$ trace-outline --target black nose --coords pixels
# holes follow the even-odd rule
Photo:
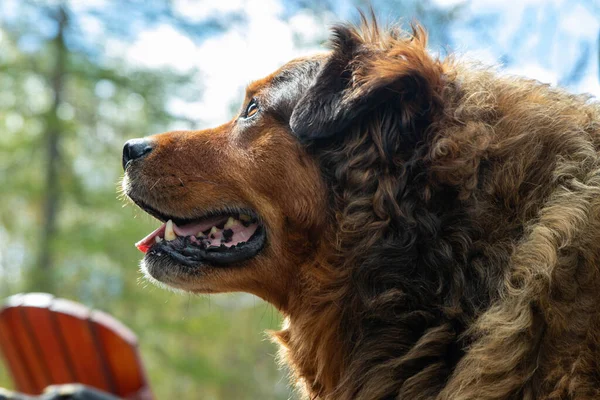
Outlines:
[[[122,158],[123,168],[126,169],[128,163],[133,160],[138,159],[146,155],[151,152],[153,148],[150,141],[144,138],[139,138],[135,139],[132,139],[126,142],[123,149],[123,154]]]

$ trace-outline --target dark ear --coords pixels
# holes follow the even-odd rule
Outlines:
[[[421,28],[415,27],[411,36],[401,38],[401,33],[393,32],[385,35],[377,31],[377,27],[365,27],[362,32],[354,28],[346,26],[339,26],[333,29],[332,43],[333,51],[321,68],[311,85],[295,106],[290,119],[291,129],[300,140],[308,140],[332,137],[357,122],[368,113],[383,106],[395,108],[402,120],[402,124],[413,124],[412,117],[422,118],[425,113],[431,112],[441,89],[442,71],[441,66],[426,53],[426,34]]]
[[[339,122],[347,118],[347,105],[344,99],[348,89],[351,85],[352,72],[349,68],[352,61],[355,57],[361,43],[352,30],[345,26],[339,26],[333,29],[332,44],[333,50],[331,55],[324,63],[316,75],[312,84],[298,102],[293,110],[290,120],[290,126],[295,135],[301,139],[323,138],[333,135],[338,128]]]

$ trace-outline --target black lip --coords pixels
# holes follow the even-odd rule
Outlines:
[[[244,261],[254,257],[262,250],[266,241],[265,229],[260,224],[256,231],[248,241],[234,246],[228,247],[224,245],[218,247],[206,249],[192,244],[188,237],[179,237],[172,241],[162,241],[153,245],[146,254],[146,257],[160,257],[165,254],[178,263],[191,267],[196,267],[202,264],[209,264],[217,266],[223,266]]]
[[[182,225],[189,221],[188,219],[180,218],[173,216],[169,216],[157,210],[149,205],[143,201],[133,197],[129,195],[129,198],[140,208],[146,212],[162,222],[166,222],[170,219],[178,225]]]
[[[201,215],[195,216],[192,218],[166,214],[158,210],[139,199],[138,199],[129,195],[127,196],[140,208],[155,218],[162,222],[166,222],[171,219],[176,225],[181,226],[197,221],[200,219],[208,218],[221,215],[245,214],[251,217],[255,220],[260,221],[260,218],[257,213],[250,209],[242,207],[234,207],[229,209],[225,208],[212,210],[206,212]]]

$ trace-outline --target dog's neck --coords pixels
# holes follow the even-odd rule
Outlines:
[[[350,351],[347,347],[350,342],[347,337],[352,334],[343,324],[343,300],[344,294],[341,287],[330,286],[331,277],[339,275],[339,271],[335,271],[324,263],[320,263],[317,267],[306,268],[319,276],[305,277],[297,291],[291,298],[287,308],[281,311],[286,317],[283,329],[273,333],[274,339],[280,346],[280,357],[290,368],[301,390],[311,398],[329,398],[336,389],[342,379]],[[327,282],[322,281],[327,276]],[[342,278],[336,282],[343,282]]]
[[[399,336],[391,341],[385,337],[377,338],[375,333],[369,334],[371,340],[365,341],[363,337],[371,319],[376,316],[368,305],[360,301],[347,269],[337,268],[325,262],[316,262],[315,264],[302,266],[297,270],[307,272],[289,294],[287,306],[280,310],[286,317],[282,331],[273,332],[273,338],[280,346],[280,358],[290,369],[300,390],[310,399],[367,398],[373,390],[395,392],[403,381],[377,377],[377,369],[373,367],[382,354],[396,359],[398,365],[407,365],[398,375],[405,380],[427,369],[428,365],[444,366],[433,372],[425,372],[433,378],[430,385],[424,380],[420,389],[432,391],[439,390],[444,380],[461,356],[460,345],[457,341],[458,330],[446,317],[437,319],[428,309],[419,310],[417,304],[403,310],[399,299],[393,300],[394,293],[384,293],[375,300],[385,303],[390,300],[399,305],[393,308],[393,322],[388,322]],[[370,375],[370,384],[380,384],[387,387],[381,390],[363,386],[366,375]],[[403,357],[407,352],[411,352],[411,356]]]

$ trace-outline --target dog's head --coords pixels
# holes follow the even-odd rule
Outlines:
[[[393,217],[396,196],[386,184],[373,188],[380,180],[372,171],[394,173],[421,141],[437,109],[442,73],[440,65],[429,58],[425,51],[425,34],[418,29],[408,36],[394,31],[382,41],[376,28],[361,34],[358,30],[343,26],[334,29],[331,53],[291,61],[273,74],[248,86],[241,110],[233,120],[213,129],[169,132],[127,142],[123,151],[124,191],[137,205],[165,224],[137,244],[144,253],[143,270],[155,280],[176,288],[205,293],[247,290],[283,308],[302,279],[303,271],[326,252],[338,252],[340,229],[345,229],[343,220],[354,192],[367,191],[362,205],[352,204],[383,222]],[[353,170],[358,174],[337,174],[342,163],[344,171]],[[366,166],[374,166],[374,170],[360,175]]]

